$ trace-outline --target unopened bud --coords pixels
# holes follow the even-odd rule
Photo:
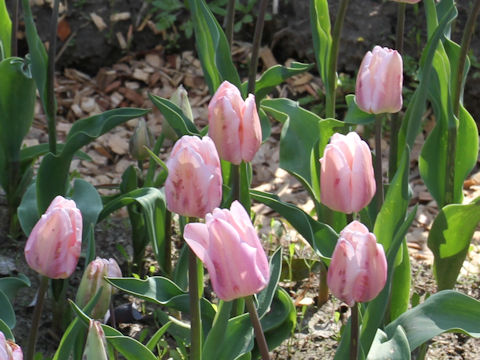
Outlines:
[[[87,338],[85,349],[83,355],[83,360],[108,360],[106,338],[100,322],[95,320],[90,320],[89,328]]]
[[[149,154],[145,147],[151,149],[154,145],[155,140],[148,127],[144,119],[140,119],[129,142],[129,150],[132,157],[137,160],[142,161],[148,158]]]
[[[177,89],[172,95],[170,99],[171,102],[181,109],[185,117],[193,123],[194,120],[192,110],[188,98],[188,94],[184,87],[181,84]],[[166,137],[172,140],[176,140],[178,137],[174,130],[168,122],[169,121],[164,121],[163,126],[163,131]]]

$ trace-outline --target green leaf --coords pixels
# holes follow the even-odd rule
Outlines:
[[[198,135],[199,131],[194,124],[183,112],[179,107],[169,100],[160,97],[149,93],[148,95],[153,104],[158,108],[165,118],[170,126],[171,126],[179,138],[185,135]]]
[[[31,234],[30,233],[40,217],[38,212],[36,192],[36,186],[34,182],[27,189],[17,210],[17,212],[20,224],[23,231],[27,237]]]
[[[227,80],[240,89],[241,84],[239,76],[232,61],[230,48],[225,35],[222,29],[208,7],[204,0],[188,0],[189,9],[192,15],[197,48],[204,75],[211,94],[213,94],[223,81]]]
[[[11,56],[11,37],[12,25],[6,6],[6,1],[2,0],[4,1],[0,1],[0,46],[3,50],[3,56],[0,48],[0,61]]]
[[[35,84],[30,73],[30,67],[23,59],[17,58],[8,58],[0,62],[0,145],[0,183],[7,193],[12,193],[15,189],[19,180],[20,151],[21,145],[31,126],[33,120],[35,101]],[[14,176],[17,171],[17,177]]]
[[[134,118],[145,115],[149,110],[130,108],[118,108],[96,115],[76,121],[67,136],[66,143],[61,153],[54,155],[50,153],[45,156],[39,168],[37,176],[37,197],[39,213],[43,213],[56,195],[64,195],[66,191],[69,171],[71,161],[74,155],[79,149],[112,129],[116,126]]]
[[[20,274],[16,277],[8,277],[0,278],[0,289],[8,298],[12,302],[16,295],[18,291],[22,288],[31,286],[30,280],[23,274]]]
[[[332,43],[330,19],[328,4],[328,0],[310,0],[310,21],[312,30],[313,42],[318,69],[322,80],[324,83],[326,88],[328,88],[328,70],[329,56],[331,49]]]
[[[155,332],[155,333],[150,339],[146,345],[146,346],[150,351],[154,351],[154,350],[156,346],[170,326],[171,326],[172,322],[168,322]]]
[[[107,342],[113,346],[120,353],[128,360],[136,360],[140,359],[145,360],[157,360],[157,358],[148,348],[138,341],[128,336],[122,336],[106,336]]]
[[[0,331],[3,332],[6,338],[7,339],[15,342],[15,339],[13,334],[11,330],[5,322],[1,319],[0,320]]]
[[[305,64],[297,62],[292,62],[289,67],[280,65],[275,65],[267,69],[256,82],[255,91],[255,98],[257,105],[262,100],[272,91],[279,85],[284,81],[290,77],[300,74],[309,70],[313,67],[313,64]],[[242,85],[242,93],[246,93],[248,86],[248,82],[244,82]]]
[[[9,299],[6,294],[2,291],[0,291],[0,319],[12,330],[15,326],[16,322],[15,313]]]
[[[363,125],[373,123],[375,120],[375,115],[373,114],[367,113],[361,110],[357,105],[355,99],[355,95],[349,93],[345,98],[348,108],[348,110],[344,120],[345,123],[352,124],[361,124]]]
[[[263,192],[251,190],[251,194],[253,199],[266,205],[276,211],[288,221],[304,238],[312,247],[328,266],[332,254],[338,239],[338,234],[328,225],[318,222],[302,210],[291,204],[280,201],[276,195],[270,194]]]
[[[434,254],[434,265],[433,269],[439,290],[453,288],[468,251],[473,234],[480,219],[480,198],[476,198],[472,203],[463,205],[459,204],[448,205],[441,209],[434,221],[428,237],[428,246]]]
[[[82,179],[75,179],[71,196],[72,200],[75,201],[77,208],[79,208],[82,214],[83,227],[86,231],[83,232],[82,241],[86,240],[90,226],[95,226],[99,215],[102,210],[103,206],[101,198],[94,186]]]
[[[26,163],[34,161],[41,156],[46,155],[49,151],[49,143],[43,143],[36,145],[22,148],[20,151],[20,158],[22,163]],[[77,151],[74,156],[78,157],[81,160],[92,161],[92,159],[89,155],[82,151]],[[63,149],[65,144],[61,143],[56,144],[57,151],[61,152]]]
[[[390,339],[399,325],[405,330],[411,350],[415,350],[417,347],[436,336],[446,332],[457,332],[466,334],[476,338],[480,337],[480,330],[478,325],[480,322],[480,302],[466,295],[450,290],[443,290],[431,296],[423,303],[411,309],[403,314],[394,321],[387,325],[385,331]]]
[[[407,337],[405,332],[401,326],[399,326],[395,329],[391,339],[379,328],[373,342],[372,347],[368,355],[367,360],[382,360],[386,359],[393,360],[411,360],[411,353]]]
[[[214,319],[212,327],[204,343],[203,347],[202,358],[205,359],[218,359],[218,353],[220,350],[219,344],[223,343],[225,339],[227,326],[231,311],[233,302],[231,301],[225,302],[227,301],[220,300],[218,307],[217,313]]]
[[[391,297],[389,309],[389,318],[387,322],[394,320],[408,309],[410,302],[411,274],[410,259],[406,239],[403,239],[402,246],[399,252],[399,256],[401,260],[399,264],[395,264],[395,266],[392,284]]]
[[[270,279],[267,287],[257,294],[258,306],[257,311],[260,319],[266,314],[270,307],[277,288],[278,282],[279,282],[282,268],[282,249],[280,246],[274,253],[270,259],[269,265],[270,271]]]
[[[249,314],[246,313],[228,320],[228,325],[225,334],[224,341],[218,345],[217,359],[228,360],[232,360],[252,350],[253,346],[253,328],[250,321]]]

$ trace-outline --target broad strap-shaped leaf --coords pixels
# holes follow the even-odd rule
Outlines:
[[[32,183],[27,189],[17,210],[17,214],[19,219],[20,226],[27,237],[29,236],[33,228],[40,217],[38,210],[36,192],[36,184]]]
[[[290,223],[304,238],[312,247],[322,259],[328,265],[339,236],[330,226],[316,221],[312,217],[296,206],[288,203],[283,202],[275,195],[253,190],[250,191],[253,199],[266,205],[276,211]]]
[[[189,9],[192,15],[197,48],[203,71],[210,93],[213,94],[222,82],[226,80],[238,87],[240,89],[241,84],[239,75],[232,61],[230,48],[225,35],[222,29],[208,7],[204,0],[188,0]]]
[[[328,4],[328,0],[310,0],[310,17],[315,55],[319,72],[322,80],[325,84],[326,88],[328,88],[328,65],[332,42],[330,18]]]
[[[8,297],[10,301],[13,301],[18,291],[22,288],[31,286],[30,280],[24,274],[20,274],[15,277],[8,277],[0,278],[0,290]]]
[[[282,267],[282,249],[280,246],[274,253],[270,259],[269,265],[270,273],[270,279],[267,287],[257,294],[258,306],[257,310],[259,318],[261,318],[266,314],[269,309],[277,288],[281,273]]]
[[[210,331],[207,336],[203,345],[202,358],[205,359],[217,359],[220,349],[218,344],[222,344],[225,338],[228,322],[232,308],[233,302],[231,301],[226,302],[220,299],[218,306],[218,310],[213,322],[212,327]]]
[[[392,337],[389,339],[387,335],[380,329],[378,329],[370,351],[367,356],[367,360],[382,360],[386,359],[393,360],[411,360],[411,353],[407,337],[405,332],[401,326],[398,326],[395,330]]]
[[[128,360],[136,360],[140,359],[145,360],[157,360],[158,358],[144,345],[137,340],[131,337],[127,336],[119,335],[121,336],[106,336],[107,342],[113,346],[120,353]]]
[[[367,113],[361,110],[356,103],[355,99],[355,95],[351,94],[345,96],[345,100],[348,107],[348,110],[344,120],[345,123],[352,124],[361,124],[363,125],[373,123],[375,120],[375,115],[373,114]]]
[[[3,59],[11,56],[11,37],[12,25],[6,6],[6,0],[1,0],[0,3],[0,61],[4,60]]]
[[[83,231],[82,241],[86,239],[90,226],[95,226],[99,215],[103,207],[102,200],[95,187],[83,179],[75,179],[73,186],[71,197],[76,203],[77,208],[79,208],[82,214],[83,225],[84,233]]]
[[[2,291],[0,291],[0,319],[12,330],[15,326],[16,322],[16,318],[14,310],[12,305],[7,295]]]
[[[457,278],[467,254],[473,234],[477,225],[480,221],[480,198],[476,198],[471,204],[456,204],[448,205],[441,209],[436,217],[429,233],[428,242],[428,246],[434,254],[434,273],[439,290],[453,288],[456,282]]]
[[[112,129],[116,126],[132,119],[145,115],[149,110],[130,108],[118,108],[96,115],[76,121],[68,133],[65,145],[61,153],[54,155],[50,153],[45,156],[39,168],[36,182],[37,186],[37,197],[39,213],[43,213],[56,195],[65,195],[66,191],[69,171],[71,161],[74,155],[79,149]]]
[[[445,332],[457,332],[466,334],[476,338],[480,337],[480,301],[461,293],[450,290],[443,290],[431,296],[421,304],[411,309],[403,314],[394,321],[387,325],[385,331],[391,339],[398,326],[401,326],[405,331],[409,344],[412,351],[425,342]]]

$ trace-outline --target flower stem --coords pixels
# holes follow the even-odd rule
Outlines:
[[[190,360],[200,360],[202,356],[202,334],[200,310],[200,303],[198,281],[197,258],[194,252],[189,247],[189,288],[190,304],[191,326],[191,347]]]
[[[453,109],[455,117],[449,120],[448,127],[447,159],[445,179],[445,193],[444,204],[438,204],[443,206],[454,202],[455,169],[456,149],[458,126],[457,118],[459,117],[461,96],[463,88],[463,78],[468,50],[469,50],[472,36],[474,32],[476,20],[480,11],[480,0],[476,0],[472,10],[469,14],[462,37],[460,55],[458,62],[457,72],[457,81],[454,85]]]
[[[255,305],[253,300],[253,296],[245,296],[245,302],[246,306],[249,312],[251,321],[254,328],[255,335],[258,347],[259,347],[261,355],[263,360],[269,360],[270,358],[268,348],[264,334],[261,325]]]
[[[318,295],[317,304],[318,308],[319,308],[325,304],[328,300],[329,288],[328,289],[327,278],[328,270],[326,266],[323,262],[324,261],[320,261],[319,278],[319,282]]]
[[[171,226],[172,226],[171,221],[171,212],[168,210],[166,210],[165,215],[165,250],[164,248],[165,254],[165,270],[167,277],[171,277],[172,275],[172,261],[171,257],[172,247]]]
[[[340,3],[335,21],[332,37],[332,42],[328,62],[327,82],[326,97],[326,118],[334,118],[335,115],[336,82],[336,76],[338,56],[340,39],[347,8],[349,0],[341,0]]]
[[[232,195],[233,193],[232,201],[237,200],[241,201],[240,200],[240,165],[231,164],[231,168],[232,186]]]
[[[33,360],[34,358],[36,342],[39,324],[41,316],[46,292],[48,288],[48,283],[49,278],[42,275],[41,277],[40,284],[38,289],[36,305],[34,311],[30,331],[26,353],[26,360]]]
[[[374,167],[376,186],[377,212],[379,212],[383,204],[384,195],[383,192],[383,181],[382,158],[381,139],[382,135],[382,115],[376,115],[375,122],[375,160]]]
[[[56,45],[57,27],[59,0],[55,0],[50,24],[50,37],[49,42],[47,71],[46,88],[46,107],[45,111],[47,119],[48,127],[49,149],[52,154],[56,154],[56,106],[54,88],[55,64]]]
[[[358,352],[359,346],[358,342],[359,334],[359,322],[358,305],[356,302],[351,308],[351,331],[350,354],[350,360],[357,360],[358,358]]]
[[[248,89],[247,93],[255,94],[255,86],[257,69],[258,61],[259,49],[261,44],[262,32],[263,34],[264,21],[268,0],[261,0],[257,19],[252,47],[252,53],[249,71],[248,78]]]
[[[399,114],[392,114],[391,120],[390,131],[390,140],[389,163],[389,168],[388,172],[390,181],[392,180],[396,172],[397,168],[397,164],[398,140],[398,136],[400,125],[401,120]],[[396,39],[396,50],[401,54],[403,53],[404,33],[405,15],[406,3],[398,3],[397,12]]]
[[[16,57],[18,52],[17,36],[18,24],[19,0],[14,0],[14,2],[12,8],[13,9],[12,14],[12,20],[11,41],[11,57]]]
[[[225,20],[225,31],[228,43],[230,47],[230,49],[232,48],[233,38],[234,27],[235,9],[235,4],[236,0],[229,0],[227,6],[227,12]]]

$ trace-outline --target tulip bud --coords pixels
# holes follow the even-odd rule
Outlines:
[[[320,179],[321,185],[321,199],[322,203],[334,210],[346,213],[358,212],[369,204],[375,193],[376,189],[372,160],[370,151],[367,144],[353,131],[346,135],[334,134],[325,149],[324,156],[320,159],[321,167]]]
[[[378,295],[385,285],[387,277],[387,264],[383,246],[377,243],[374,234],[369,232],[365,226],[357,221],[353,221],[340,233],[340,237],[335,248],[328,271],[327,278],[328,285],[332,293],[341,300],[351,307],[357,302],[364,302],[372,300]]]
[[[25,254],[26,260],[30,267],[39,273],[52,279],[67,278],[72,274],[76,267],[80,255],[82,236],[82,216],[80,211],[73,200],[68,200],[58,195],[53,201],[32,230],[25,246]]]
[[[97,258],[88,265],[83,275],[77,292],[76,303],[83,308],[96,294],[101,287],[102,292],[98,301],[91,313],[91,317],[96,319],[103,318],[109,308],[112,294],[113,288],[103,277],[122,277],[121,271],[116,261],[111,258],[109,260],[100,258]]]
[[[211,213],[207,214],[205,223],[192,223],[185,225],[184,238],[192,250],[205,265],[209,273],[213,289],[220,299],[227,301],[257,293],[264,289],[268,283],[270,274],[267,258],[249,216],[243,207],[238,201],[233,201],[230,210],[217,208]]]
[[[209,131],[208,133],[214,142],[219,154],[220,158],[237,165],[243,161],[248,162],[252,161],[261,144],[262,134],[260,122],[256,107],[254,94],[250,94],[244,102],[239,91],[235,86],[225,80],[220,86],[211,100],[208,107]]]
[[[107,345],[105,335],[100,322],[95,320],[90,319],[89,327],[86,344],[83,355],[83,360],[108,360],[107,349]]]
[[[134,132],[129,142],[129,151],[132,157],[137,160],[142,161],[149,158],[149,154],[145,148],[145,146],[150,149],[154,146],[155,141],[153,136],[150,131],[144,119],[140,119],[135,127]]]
[[[4,333],[0,331],[0,360],[23,360],[23,353],[21,347],[13,342],[14,341],[6,340]]]
[[[189,101],[187,92],[181,84],[171,96],[170,101],[180,108],[185,116],[193,123],[194,121],[192,110]],[[164,121],[163,126],[162,124],[162,129],[166,137],[172,140],[177,140],[178,137],[174,130],[168,122],[169,121]]]
[[[402,96],[403,70],[402,59],[399,53],[395,50],[375,46],[372,52],[368,51],[363,59],[357,76],[356,89],[356,102],[359,108],[365,112],[374,114],[389,113],[394,113],[400,111],[402,107]]]
[[[165,183],[165,192],[167,207],[170,211],[186,216],[203,218],[209,212],[220,205],[222,198],[222,179],[220,161],[213,142],[207,135],[201,139],[195,136],[183,136],[174,146],[166,164],[168,169],[168,176]]]

